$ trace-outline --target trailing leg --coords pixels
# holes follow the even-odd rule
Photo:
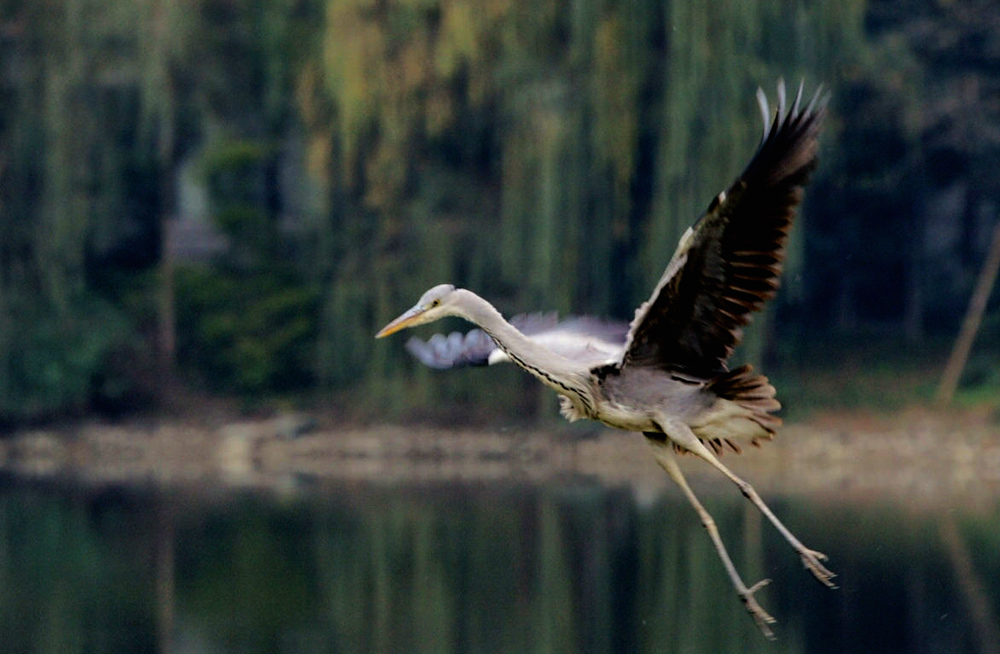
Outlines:
[[[774,634],[769,625],[775,622],[774,618],[764,611],[754,597],[754,593],[771,581],[765,579],[748,588],[743,581],[732,562],[722,541],[714,520],[697,498],[688,484],[680,469],[671,443],[660,434],[648,434],[647,440],[653,449],[655,459],[682,491],[695,510],[714,545],[728,575],[736,591],[744,605],[764,635],[769,639],[774,639]]]
[[[813,574],[815,578],[828,587],[835,588],[835,584],[831,580],[835,575],[820,562],[828,558],[823,554],[805,547],[787,528],[768,507],[750,484],[733,473],[696,437],[692,431],[685,426],[671,432],[670,437],[682,447],[706,461],[718,470],[737,486],[745,497],[750,500],[781,534],[800,556],[805,567]]]

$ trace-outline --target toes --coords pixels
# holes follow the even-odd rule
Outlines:
[[[758,627],[766,638],[771,641],[777,640],[773,630],[767,625],[774,622],[773,618],[765,614],[765,617],[769,619],[763,622],[756,616],[754,616]]]
[[[746,608],[765,637],[770,640],[775,640],[775,635],[768,625],[773,624],[777,621],[761,607],[754,597],[754,593],[771,582],[768,578],[758,582],[744,591],[739,593],[740,597]]]
[[[806,551],[815,558],[819,560],[826,561],[828,560],[828,556],[821,552],[814,550],[808,550]]]
[[[823,584],[830,588],[834,588],[838,587],[830,580],[836,575],[821,564],[814,555],[814,552],[809,552],[809,554],[803,554],[801,558],[804,566]]]

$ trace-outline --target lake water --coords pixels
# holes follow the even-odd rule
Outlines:
[[[899,501],[846,504],[773,495],[764,498],[804,543],[828,554],[840,588],[832,591],[815,582],[786,543],[731,488],[699,488],[745,581],[774,580],[757,598],[776,619],[777,642],[766,642],[741,607],[700,524],[677,490],[645,492],[577,479],[539,483],[490,482],[415,484],[323,483],[294,490],[253,491],[190,487],[168,490],[120,485],[93,486],[20,480],[10,475],[0,478],[0,651],[5,652],[754,652],[1000,652],[1000,501],[978,501],[974,509],[912,510]]]

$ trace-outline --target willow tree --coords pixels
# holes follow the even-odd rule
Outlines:
[[[370,327],[391,316],[429,285],[443,280],[473,286],[507,311],[538,307],[629,317],[660,274],[683,230],[739,171],[753,149],[760,127],[752,96],[756,85],[805,77],[810,85],[835,73],[847,46],[859,48],[864,2],[810,10],[802,3],[717,0],[701,5],[684,2],[542,2],[443,0],[404,1],[330,0],[323,30],[323,67],[310,69],[301,77],[301,105],[309,109],[316,176],[328,180],[332,219],[323,229],[331,263],[326,270],[325,333],[321,336],[324,376],[334,387],[363,375],[369,396],[380,403],[427,399],[429,392],[388,347],[372,348]],[[759,357],[763,338],[751,336],[749,358]],[[451,395],[462,392],[439,378],[434,383]]]

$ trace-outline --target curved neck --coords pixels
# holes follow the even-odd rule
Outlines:
[[[505,352],[513,362],[558,392],[586,393],[588,386],[586,380],[589,376],[589,367],[562,356],[539,344],[526,336],[508,322],[503,317],[493,306],[473,292],[463,289],[458,289],[454,292],[461,295],[455,314],[476,324],[491,336],[499,348]]]

